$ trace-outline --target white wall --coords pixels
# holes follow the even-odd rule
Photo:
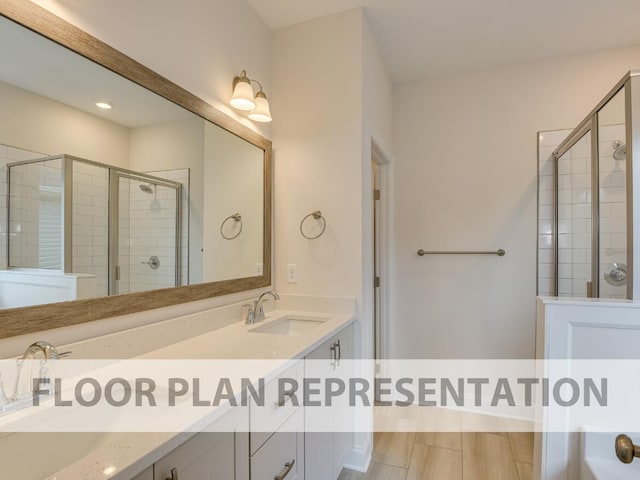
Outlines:
[[[363,41],[363,104],[365,135],[373,138],[387,155],[391,155],[392,136],[393,130],[392,106],[393,96],[391,77],[382,57],[381,52],[365,16],[362,29]]]
[[[215,125],[206,124],[204,143],[204,202],[206,213],[203,218],[203,242],[206,247],[203,256],[204,282],[210,282],[261,275],[263,265],[264,201],[264,151],[240,138]],[[226,220],[229,216],[240,213],[242,230],[234,220]],[[224,239],[220,233],[224,221],[223,233],[228,237],[238,236],[230,240]]]
[[[362,264],[362,200],[361,195],[362,173],[362,14],[359,9],[345,12],[278,30],[274,36],[274,48],[272,112],[274,119],[275,259],[275,287],[280,293],[355,297],[361,300]],[[321,210],[328,225],[323,236],[315,240],[303,239],[298,227],[302,218],[314,210]],[[297,284],[287,284],[286,264],[297,264],[299,280]]]
[[[117,166],[127,167],[129,152],[129,129],[119,125],[17,87],[0,82],[0,102],[3,112],[0,116],[0,144],[43,153],[49,155],[68,154],[95,161]]]
[[[373,279],[374,275],[373,252],[373,197],[372,170],[372,140],[381,149],[386,161],[390,162],[392,153],[392,84],[390,76],[370,27],[365,17],[362,30],[363,40],[363,76],[362,85],[363,107],[362,168],[362,277],[363,319],[371,319],[363,327],[365,342],[363,346],[363,354],[368,358],[374,357],[373,344],[374,331],[373,324]],[[392,173],[392,163],[378,166],[379,188],[382,192],[382,198],[378,205],[380,213],[378,217],[379,225],[378,268],[382,283],[379,290],[380,300],[379,308],[382,316],[383,328],[379,335],[385,337],[386,321],[389,317],[388,304],[387,300],[391,292],[388,271],[389,230],[391,226],[388,208],[390,204],[390,180]]]
[[[274,117],[275,265],[275,286],[279,293],[355,297],[358,301],[357,347],[363,356],[372,356],[372,221],[371,138],[390,153],[391,137],[391,82],[361,8],[325,17],[276,31],[274,39],[274,89],[272,112]],[[328,224],[324,235],[316,240],[303,239],[299,230],[300,219],[315,210],[321,210]],[[366,468],[371,441],[371,435],[358,435],[350,466],[357,468]],[[298,284],[287,283],[286,264],[297,264]]]
[[[188,90],[217,108],[270,138],[271,124],[257,124],[229,109],[233,78],[245,68],[251,78],[260,80],[268,97],[271,93],[271,32],[246,1],[230,0],[185,0],[172,2],[152,0],[111,0],[107,2],[100,0],[35,0],[35,2]]]
[[[394,311],[391,352],[395,357],[462,358],[517,358],[533,356],[534,344],[536,257],[536,131],[573,128],[626,72],[640,65],[640,48],[633,47],[449,76],[396,86],[394,90],[394,181],[395,189],[394,223]],[[431,249],[506,249],[507,257],[416,257],[418,248]]]

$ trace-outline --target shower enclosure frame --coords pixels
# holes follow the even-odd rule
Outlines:
[[[634,256],[634,238],[640,239],[640,168],[634,169],[634,158],[640,159],[640,69],[627,73],[553,152],[554,200],[553,221],[554,273],[554,294],[558,296],[559,286],[559,234],[558,230],[559,214],[558,192],[559,188],[559,159],[590,131],[591,135],[591,207],[592,211],[591,226],[591,281],[587,291],[587,297],[599,297],[600,255],[599,241],[600,235],[600,223],[599,198],[600,186],[599,171],[600,151],[598,114],[613,97],[624,90],[625,112],[626,173],[627,275],[627,298],[634,300],[640,299],[640,281],[634,281],[634,272],[640,272],[640,255]]]
[[[182,254],[181,235],[182,227],[181,217],[182,209],[182,184],[171,180],[102,163],[66,154],[7,163],[7,208],[6,231],[10,233],[11,215],[11,168],[13,167],[56,160],[62,160],[61,173],[61,190],[63,194],[61,201],[62,243],[61,256],[61,272],[65,274],[73,273],[73,162],[79,162],[106,169],[108,173],[108,219],[107,223],[108,249],[108,295],[117,294],[117,268],[119,239],[118,235],[119,203],[119,178],[125,178],[175,189],[176,193],[175,261],[175,286],[181,286]],[[11,241],[6,241],[6,251],[8,268],[21,268],[10,265]]]
[[[117,287],[117,282],[120,278],[119,266],[119,207],[120,197],[119,182],[121,178],[153,184],[155,186],[163,186],[176,189],[176,214],[175,237],[175,286],[181,286],[181,234],[182,226],[181,222],[182,204],[182,184],[169,180],[142,173],[120,168],[110,167],[109,174],[109,227],[108,231],[109,241],[109,295],[118,294]]]

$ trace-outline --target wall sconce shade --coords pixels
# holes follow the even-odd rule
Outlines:
[[[235,77],[233,84],[233,94],[230,102],[233,107],[239,110],[246,111],[250,111],[256,109],[256,104],[253,99],[254,97],[254,93],[250,81],[246,76],[246,74],[243,70],[240,77]]]
[[[255,100],[256,106],[255,110],[251,111],[248,115],[250,119],[259,122],[271,122],[272,118],[270,112],[269,104],[267,100],[266,95],[260,90],[256,95]]]
[[[259,122],[272,122],[268,100],[262,89],[262,85],[256,80],[248,78],[246,71],[243,70],[239,76],[234,78],[233,83],[233,93],[230,102],[231,106],[238,110],[250,112],[248,116],[251,120]],[[251,82],[256,83],[259,87],[258,93],[254,95],[254,91]]]

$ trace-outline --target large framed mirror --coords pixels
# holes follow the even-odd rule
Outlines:
[[[271,142],[173,83],[42,8],[27,1],[8,0],[0,3],[0,100],[0,274],[0,338],[142,311],[267,286],[271,284]]]

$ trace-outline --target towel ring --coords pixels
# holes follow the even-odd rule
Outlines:
[[[314,211],[303,218],[300,224],[300,231],[303,237],[310,240],[316,239],[323,235],[325,231],[326,227],[326,221],[321,212],[322,211]],[[322,228],[319,234],[315,236],[309,236],[304,233],[303,226],[306,220],[312,216],[315,220],[322,220]]]
[[[227,240],[232,240],[238,237],[242,231],[243,227],[242,216],[238,213],[231,215],[225,219],[222,223],[220,227],[220,233],[223,238]],[[224,227],[227,222],[232,219],[236,222],[239,222],[240,228],[238,232],[233,236],[226,236],[224,233]]]

